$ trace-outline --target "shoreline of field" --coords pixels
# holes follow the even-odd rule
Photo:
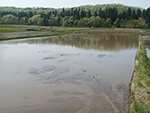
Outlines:
[[[146,113],[150,112],[150,74],[149,76],[150,70],[150,59],[147,57],[145,49],[143,39],[142,41],[142,36],[139,36],[139,46],[136,54],[135,63],[135,68],[132,77],[131,82],[129,88],[129,103],[128,110],[129,108],[129,113],[135,113],[137,112]]]

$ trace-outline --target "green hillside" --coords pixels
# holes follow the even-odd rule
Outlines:
[[[79,6],[78,8],[85,10],[89,10],[90,9],[92,11],[98,11],[101,7],[102,10],[106,10],[106,8],[117,8],[119,12],[125,11],[129,9],[128,8],[136,9],[140,9],[137,7],[133,7],[127,6],[120,4],[104,4],[102,5],[99,4],[95,5],[89,5]]]
[[[119,4],[106,4],[102,5],[88,5],[76,7],[68,8],[61,8],[57,9],[53,8],[44,8],[40,7],[26,8],[6,7],[0,7],[0,24],[10,24],[29,25],[34,25],[51,26],[55,26],[76,27],[106,27],[127,28],[150,28],[150,8],[146,9],[144,9],[136,7],[132,7]]]

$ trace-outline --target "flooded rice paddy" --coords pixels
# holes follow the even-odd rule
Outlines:
[[[147,57],[150,58],[150,36],[142,36],[143,42],[144,40],[144,44],[146,51]]]
[[[130,36],[126,36],[100,35],[69,35],[67,36],[49,37],[29,39],[16,40],[4,41],[0,42],[0,113],[119,113],[126,109],[127,105],[127,101],[128,89],[134,67],[134,63],[135,55],[137,50],[138,42],[137,37]]]

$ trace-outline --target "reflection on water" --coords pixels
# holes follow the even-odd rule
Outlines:
[[[117,36],[85,35],[70,35],[66,36],[49,37],[33,39],[13,40],[0,42],[0,91],[1,89],[0,98],[0,113],[119,113],[123,111],[126,107],[127,100],[128,88],[134,67],[134,63],[135,55],[137,48],[137,38],[128,36]]]
[[[146,52],[149,59],[150,57],[150,36],[145,36],[141,37],[143,38],[145,49],[146,47]]]
[[[18,41],[17,43],[23,42],[23,43],[36,44],[56,44],[66,46],[64,45],[69,45],[71,46],[80,48],[85,49],[103,50],[110,51],[115,51],[130,48],[136,48],[138,46],[137,37],[132,35],[100,35],[70,35],[68,36],[60,36],[53,38],[49,38],[35,39],[23,41]]]

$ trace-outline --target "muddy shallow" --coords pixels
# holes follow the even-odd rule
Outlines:
[[[146,51],[147,57],[150,58],[150,36],[142,36],[143,42],[144,40],[144,44]]]
[[[137,48],[137,38],[128,36],[104,36],[96,35],[98,36],[90,35],[71,35],[69,36],[49,37],[33,39],[26,39],[20,40],[6,41],[0,42],[0,109],[0,113],[119,113],[123,111],[126,107],[128,88],[134,67],[134,61],[135,55]]]

